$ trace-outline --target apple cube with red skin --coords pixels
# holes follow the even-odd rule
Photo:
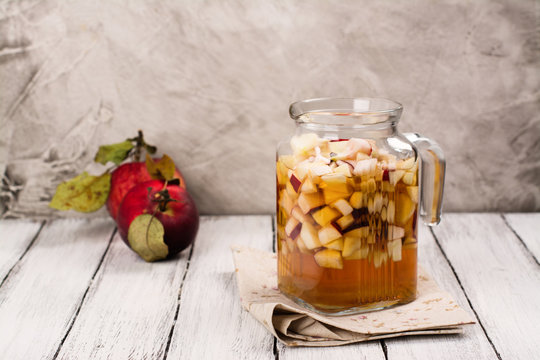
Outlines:
[[[299,189],[302,184],[302,183],[294,174],[291,174],[289,179],[292,186],[295,192],[299,193]]]
[[[124,197],[131,188],[140,183],[152,180],[152,176],[148,173],[145,162],[124,163],[114,170],[111,175],[111,183],[110,190],[106,204],[107,209],[111,217],[115,220],[117,219],[119,207]],[[185,182],[180,172],[176,168],[173,176],[181,181],[179,186],[185,188]]]
[[[302,225],[296,218],[292,217],[288,220],[288,221],[285,227],[285,231],[287,235],[288,236],[293,239],[293,240],[297,238],[300,233]]]
[[[158,203],[154,201],[158,192],[164,188],[164,182],[160,180],[151,180],[139,184],[135,186],[125,195],[118,211],[118,216],[117,220],[118,230],[125,243],[129,246],[128,235],[129,228],[133,220],[138,216],[144,214],[154,215],[156,219],[162,223],[164,230],[164,241],[168,248],[168,253],[167,257],[171,257],[189,246],[195,240],[199,225],[199,216],[198,211],[194,202],[186,189],[176,185],[168,184],[166,188],[173,201],[167,203],[165,211],[160,211]]]

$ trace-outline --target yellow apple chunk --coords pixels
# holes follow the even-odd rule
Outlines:
[[[341,233],[332,225],[327,225],[319,230],[318,235],[318,236],[320,243],[324,245],[328,243],[341,237]]]
[[[337,269],[343,269],[343,260],[340,251],[335,250],[331,249],[325,249],[316,253],[314,256],[316,263],[321,267]]]
[[[340,213],[332,208],[328,206],[325,206],[325,207],[313,213],[312,215],[315,221],[320,225],[324,227],[336,219],[340,216]]]
[[[337,250],[339,251],[343,250],[344,243],[342,238],[339,238],[339,239],[332,241],[329,243],[324,245],[326,248],[331,249]]]
[[[298,204],[302,211],[306,214],[312,209],[316,208],[320,206],[324,205],[324,198],[318,193],[309,194],[305,193],[301,193],[299,197],[298,198]]]
[[[320,242],[318,237],[317,230],[309,223],[304,223],[301,230],[300,234],[300,238],[308,249],[314,249],[322,246],[321,242]]]

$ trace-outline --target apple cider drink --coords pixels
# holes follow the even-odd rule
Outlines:
[[[293,154],[277,156],[277,233],[279,290],[291,298],[322,312],[340,312],[347,309],[373,309],[413,301],[416,295],[417,259],[417,231],[416,223],[419,197],[418,184],[418,170],[419,160],[415,155],[400,159],[383,149],[379,149],[375,141],[370,139],[356,138],[331,140],[322,138],[313,132],[292,137],[291,144]]]

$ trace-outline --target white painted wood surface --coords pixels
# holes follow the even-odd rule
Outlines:
[[[0,359],[205,359],[209,358],[234,359],[497,359],[497,352],[501,359],[532,359],[538,356],[539,335],[537,322],[540,316],[537,300],[540,296],[540,269],[532,254],[537,237],[535,229],[540,214],[447,214],[442,224],[434,229],[436,240],[426,228],[421,229],[419,261],[435,278],[442,288],[451,293],[461,306],[478,315],[479,324],[467,327],[463,335],[411,337],[382,341],[329,348],[286,348],[279,343],[240,306],[229,245],[240,244],[268,250],[272,249],[272,217],[268,216],[203,217],[199,235],[190,258],[189,249],[173,260],[150,264],[141,260],[124,245],[117,235],[110,241],[115,224],[108,220],[62,220],[49,222],[40,230],[41,222],[0,220]],[[14,240],[6,243],[5,237]]]
[[[524,243],[534,256],[538,263],[540,260],[540,213],[525,213],[517,214],[513,213],[503,215],[509,225]]]
[[[230,245],[242,245],[272,251],[272,218],[268,216],[222,217],[212,217],[204,219],[194,248],[187,276],[183,285],[179,312],[167,359],[275,359],[272,351],[274,342],[273,336],[244,310],[241,306],[236,284],[235,273]]]
[[[538,266],[526,248],[521,245],[515,235],[499,214],[447,214],[444,220],[434,231],[446,255],[450,261],[488,336],[503,359],[533,359],[539,357],[540,331],[540,307],[538,303],[540,296],[540,274]]]
[[[41,223],[21,220],[4,220],[0,222],[0,285],[12,268],[17,262],[28,248],[37,234],[42,225]]]
[[[100,269],[91,286],[76,321],[59,354],[58,359],[159,359],[163,358],[177,307],[178,294],[189,256],[189,248],[174,259],[162,262],[146,263],[125,245],[117,233]]]
[[[95,219],[90,221],[70,220],[55,221],[45,226],[31,248],[13,270],[0,289],[0,350],[1,358],[11,360],[50,359],[54,356],[74,317],[80,302],[100,262],[109,242],[113,229],[113,224],[111,220]]]
[[[442,360],[497,359],[496,354],[483,331],[479,323],[465,327],[464,333],[459,335],[423,336],[415,336],[385,340],[387,345],[389,359],[433,359]],[[430,231],[427,227],[421,226],[419,230],[419,262],[433,277],[442,289],[450,293],[457,303],[472,315],[474,314],[465,295]]]

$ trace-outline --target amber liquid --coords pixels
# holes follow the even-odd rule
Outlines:
[[[382,212],[369,211],[367,204],[355,211],[358,215],[355,223],[369,228],[369,237],[358,237],[355,241],[367,250],[362,259],[347,259],[344,255],[341,269],[323,267],[316,263],[314,256],[320,249],[309,250],[295,245],[298,239],[292,239],[286,235],[285,226],[290,216],[279,204],[281,191],[284,187],[278,184],[277,240],[278,252],[278,281],[281,292],[294,300],[308,305],[316,310],[326,313],[338,313],[357,312],[385,307],[400,303],[406,303],[414,300],[416,296],[417,262],[417,233],[416,229],[417,215],[417,205],[412,203],[407,193],[407,185],[400,181],[394,187],[380,179],[376,183],[376,189],[366,190],[365,186],[361,187],[362,179],[358,177],[353,179],[356,190],[364,190],[364,200],[373,199],[376,193],[382,194],[385,198]],[[398,226],[404,230],[404,235],[401,239],[401,255],[391,258],[392,251],[388,247],[389,225]],[[395,205],[395,215],[389,218],[388,204],[392,200]],[[313,221],[314,226],[319,226]]]

